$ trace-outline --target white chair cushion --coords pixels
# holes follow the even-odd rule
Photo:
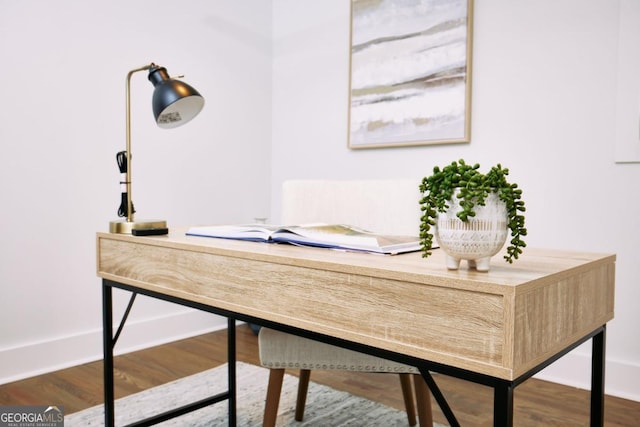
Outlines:
[[[259,333],[259,353],[262,366],[272,369],[281,369],[340,370],[367,372],[412,373],[420,373],[415,367],[410,366],[369,355],[349,350],[263,327]]]

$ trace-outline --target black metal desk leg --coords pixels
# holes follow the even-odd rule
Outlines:
[[[113,364],[113,349],[112,302],[112,288],[103,281],[102,288],[103,308],[102,306],[103,316],[103,349],[104,363],[103,367],[104,395],[105,427],[114,427],[114,387]]]
[[[447,419],[448,422],[451,427],[459,427],[460,425],[449,405],[437,384],[428,370],[423,368],[419,368],[420,372],[426,383],[431,393],[438,404],[441,410]]]
[[[501,381],[494,386],[494,427],[513,427],[513,392],[514,387],[509,381]]]
[[[602,427],[604,422],[604,402],[605,362],[606,324],[600,332],[592,338],[592,366],[591,389],[591,406],[590,423],[591,427]]]
[[[236,350],[236,338],[235,319],[231,318],[228,318],[228,391],[229,395],[228,399],[229,409],[229,427],[236,427]]]

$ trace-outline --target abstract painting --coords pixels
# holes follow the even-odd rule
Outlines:
[[[472,27],[472,0],[351,0],[351,38],[349,148],[365,148],[470,142],[470,118]]]

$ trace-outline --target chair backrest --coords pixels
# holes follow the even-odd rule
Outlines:
[[[418,180],[401,179],[403,180],[291,180],[283,183],[282,223],[287,225],[311,223],[348,224],[381,234],[418,235],[421,211],[419,205],[420,193]]]

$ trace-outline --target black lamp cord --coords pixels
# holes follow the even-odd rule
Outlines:
[[[118,165],[121,174],[121,179],[120,183],[121,187],[121,203],[117,213],[119,217],[128,217],[128,207],[127,186],[126,175],[128,167],[127,162],[127,151],[122,151],[117,153],[116,157]],[[135,209],[131,203],[132,213],[135,213]]]

